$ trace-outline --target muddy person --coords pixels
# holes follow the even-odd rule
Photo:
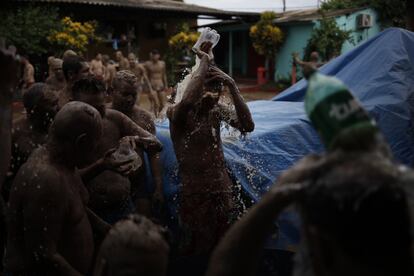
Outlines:
[[[160,60],[160,53],[156,50],[152,50],[150,54],[150,60],[145,63],[145,68],[146,68],[151,85],[152,89],[156,92],[158,103],[158,109],[157,113],[161,112],[165,106],[166,98],[166,90],[168,87],[167,77],[166,70],[166,65],[164,61]]]
[[[125,115],[118,111],[111,109],[107,109],[105,103],[105,86],[103,82],[93,77],[89,77],[77,81],[73,87],[73,95],[75,100],[87,103],[95,107],[101,114],[103,121],[103,134],[101,140],[97,141],[96,155],[88,162],[93,163],[100,157],[110,150],[117,147],[121,138],[128,139],[134,149],[140,148],[150,154],[161,151],[162,145],[156,137],[139,126]],[[129,171],[127,167],[124,171],[105,171],[97,176],[90,179],[90,183],[85,183],[91,192],[91,199],[97,204],[92,208],[109,223],[116,223],[121,217],[134,211],[135,207],[131,199],[131,189],[129,181],[127,177],[122,174]]]
[[[131,275],[160,276],[166,276],[169,256],[169,246],[167,242],[167,231],[143,216],[135,215],[130,215],[125,219],[117,223],[110,231],[102,244],[100,251],[97,258],[97,263],[95,267],[94,276],[108,276]]]
[[[103,65],[105,66],[105,75],[104,79],[106,86],[107,89],[109,90],[112,86],[112,82],[114,78],[117,71],[115,66],[114,61],[110,60],[109,56],[107,55],[103,55],[102,58]]]
[[[118,71],[127,70],[129,69],[129,63],[128,59],[124,57],[123,53],[121,51],[117,51],[115,54],[116,61],[118,62]]]
[[[153,116],[148,112],[136,105],[136,101],[139,89],[140,83],[139,79],[130,71],[121,71],[117,73],[113,83],[113,99],[112,108],[121,112],[127,116],[139,126],[154,135],[156,134],[156,130]],[[154,152],[149,157],[150,166],[152,174],[152,178],[154,182],[155,190],[151,199],[151,195],[145,186],[145,182],[147,178],[146,173],[145,166],[141,167],[137,172],[133,173],[130,177],[132,187],[132,193],[138,209],[138,212],[149,217],[153,215],[151,211],[151,200],[153,206],[164,202],[162,186],[162,175],[161,170],[160,157],[158,153]],[[138,152],[142,160],[144,160],[144,152],[138,148]]]
[[[137,104],[139,104],[140,96],[141,93],[144,92],[148,93],[148,96],[151,104],[150,111],[157,116],[159,108],[158,99],[157,93],[153,90],[146,71],[145,67],[139,63],[135,54],[131,53],[128,56],[130,67],[129,71],[133,72],[138,79],[138,91]]]
[[[27,160],[33,151],[42,145],[46,143],[49,127],[58,110],[58,99],[56,94],[52,91],[48,89],[47,85],[40,83],[35,83],[23,96],[23,101],[26,112],[26,117],[23,117],[13,122],[12,147],[12,151],[11,174],[8,178],[8,184],[5,191],[6,199],[11,183],[11,181],[19,169]]]
[[[101,80],[104,80],[105,76],[105,67],[102,60],[102,56],[99,52],[95,57],[90,63],[90,72],[97,78]]]
[[[386,276],[399,275],[404,276],[413,275],[413,242],[411,234],[412,224],[413,185],[414,173],[410,170],[394,164],[377,153],[345,155],[337,152],[324,156],[307,156],[278,178],[277,182],[258,204],[251,208],[243,218],[232,226],[215,250],[211,258],[207,276],[255,275],[263,247],[274,223],[283,210],[295,202],[299,208],[302,220],[302,252],[297,254],[297,262],[294,275],[300,276],[361,275],[373,276],[378,275]]]
[[[64,88],[66,84],[65,77],[63,73],[63,60],[55,58],[50,59],[49,70],[50,74],[49,76],[46,80],[46,84],[47,84],[50,90],[55,91],[57,93],[63,89],[65,89]]]
[[[182,182],[182,190],[180,196],[180,205],[179,214],[184,227],[190,240],[185,246],[184,253],[193,255],[202,254],[208,254],[230,225],[231,215],[234,205],[232,194],[232,183],[226,168],[220,135],[220,123],[225,121],[243,133],[251,132],[255,128],[250,112],[241,95],[234,80],[212,64],[211,43],[204,43],[197,55],[201,59],[199,68],[195,72],[180,102],[169,108],[167,115],[170,121],[171,136],[179,165],[179,171]],[[226,85],[232,97],[235,109],[233,112],[219,104],[219,98],[223,91]]]
[[[89,64],[82,58],[76,55],[69,54],[64,58],[62,67],[66,83],[65,87],[59,92],[59,107],[63,107],[67,103],[73,99],[72,90],[73,85],[76,81],[89,75]]]
[[[22,88],[24,92],[32,86],[35,82],[35,70],[33,66],[30,62],[27,56],[22,56],[21,60],[23,67],[23,71]]]
[[[15,179],[10,197],[8,212],[8,236],[5,262],[7,271],[13,275],[86,275],[91,269],[94,252],[94,240],[91,222],[86,208],[88,200],[88,193],[83,184],[80,175],[77,170],[93,152],[97,141],[102,135],[102,120],[99,112],[89,105],[78,102],[73,102],[64,106],[56,116],[51,126],[47,143],[32,154],[29,159],[20,169]]]

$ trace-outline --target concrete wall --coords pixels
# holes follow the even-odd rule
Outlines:
[[[315,21],[315,22],[294,23],[286,24],[283,28],[287,34],[285,41],[276,58],[276,67],[275,80],[288,77],[290,76],[292,68],[292,58],[291,54],[294,52],[298,52],[303,57],[304,50],[311,35],[313,28],[317,28],[319,26],[319,22]],[[342,54],[351,50],[360,44],[373,37],[381,31],[377,13],[372,9],[365,9],[349,15],[340,16],[336,18],[337,23],[341,29],[352,31],[352,36],[355,43],[345,42],[342,49]],[[370,28],[358,30],[356,25],[357,21],[356,17],[360,14],[370,14],[373,20],[373,26]]]

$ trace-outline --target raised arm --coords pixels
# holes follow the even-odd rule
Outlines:
[[[121,126],[121,135],[125,137],[130,136],[134,137],[133,141],[134,140],[136,144],[144,148],[148,152],[158,152],[162,151],[162,145],[156,136],[150,133],[139,126],[128,117],[120,112],[115,110],[107,110],[107,117],[115,121],[117,125]]]
[[[167,89],[168,87],[168,82],[167,78],[166,65],[164,61],[163,64],[163,77],[164,89]]]
[[[224,84],[228,87],[234,103],[236,116],[230,116],[230,114],[223,114],[223,120],[227,121],[230,125],[236,128],[243,133],[252,132],[255,126],[249,109],[240,93],[236,83],[232,78],[218,68],[213,66],[210,70],[209,76],[211,80],[218,79],[222,80]]]
[[[208,53],[211,48],[211,43],[203,43],[200,50],[197,51],[197,54],[200,59],[200,63],[198,69],[194,72],[190,81],[185,91],[181,102],[168,111],[170,119],[184,121],[186,117],[188,112],[195,103],[200,100],[203,94],[203,86],[208,72],[209,66],[211,62],[211,57]]]
[[[54,177],[51,172],[47,177],[46,173],[42,173],[42,178],[32,178],[33,183],[30,183],[30,190],[30,200],[24,201],[24,228],[28,230],[25,233],[25,240],[26,252],[30,252],[37,271],[41,275],[66,275],[75,276],[82,275],[76,269],[72,267],[58,251],[58,243],[61,238],[62,229],[66,222],[64,221],[67,204],[63,195],[67,192],[61,189],[60,185],[56,185],[59,181],[59,177]],[[18,177],[16,185],[22,184]]]
[[[325,170],[329,160],[316,155],[309,155],[301,160],[294,166],[280,176],[277,182],[268,193],[264,195],[260,202],[253,206],[243,218],[232,226],[221,241],[212,254],[206,276],[231,276],[236,275],[253,276],[255,274],[262,249],[274,222],[280,214],[283,209],[293,203],[300,198],[307,185],[309,185],[320,170]]]
[[[12,118],[12,94],[17,85],[18,77],[18,66],[17,62],[13,56],[5,50],[0,49],[0,142],[0,189],[9,168],[11,156],[11,140]]]
[[[302,190],[303,185],[299,184],[294,184],[287,186],[276,186],[262,198],[262,200],[249,210],[245,216],[231,227],[214,251],[210,260],[206,276],[232,276],[236,275],[251,276],[256,275],[257,268],[262,250],[267,237],[271,233],[272,225],[284,208],[291,204]]]

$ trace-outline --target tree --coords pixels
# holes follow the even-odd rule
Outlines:
[[[316,51],[319,53],[323,60],[328,60],[331,58],[340,54],[344,42],[349,41],[353,42],[351,34],[351,31],[345,31],[340,29],[336,22],[333,18],[328,18],[324,17],[320,22],[320,27],[313,30],[312,34],[305,49],[305,57],[309,57],[312,51]]]
[[[200,35],[200,33],[190,30],[188,23],[183,23],[178,25],[176,34],[170,37],[169,42],[169,48],[165,56],[166,66],[167,64],[168,81],[173,85],[177,83],[183,75],[182,72],[182,68],[180,68],[179,64],[183,65],[186,64],[188,65],[193,63],[195,55],[191,55],[190,52],[192,48],[197,41]],[[187,58],[187,60],[183,59]]]
[[[48,41],[58,49],[61,53],[68,49],[74,49],[72,50],[83,52],[87,50],[87,47],[91,41],[100,41],[100,37],[96,35],[97,22],[94,21],[82,23],[73,21],[70,17],[64,17],[60,23],[60,27],[53,31],[48,37]]]
[[[394,26],[399,27],[404,27],[405,25],[404,15],[406,14],[406,8],[407,0],[332,0],[322,3],[322,10],[332,10],[350,8],[367,7],[371,7],[377,11],[379,15],[379,19],[381,23],[384,27]]]
[[[273,22],[276,18],[276,14],[273,12],[265,12],[261,14],[261,19],[254,25],[250,29],[250,36],[253,41],[253,46],[257,53],[266,57],[266,67],[269,68],[269,63],[275,60],[276,55],[282,44],[284,39],[284,35],[282,31],[279,27],[275,26]],[[268,75],[267,75],[269,80],[269,73]]]
[[[1,24],[0,25],[0,37],[4,37],[8,44],[13,44],[20,50],[18,51],[28,54],[34,54],[39,55],[47,52],[49,44],[47,38],[55,27],[59,26],[58,11],[56,8],[50,8],[29,6],[27,7],[18,8],[15,10],[4,10],[0,11]]]

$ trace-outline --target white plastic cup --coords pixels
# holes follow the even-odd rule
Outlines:
[[[203,42],[211,42],[212,44],[212,48],[214,48],[218,43],[220,39],[220,35],[217,32],[217,31],[208,27],[202,31],[202,32],[199,38],[196,43],[193,47],[193,49],[197,49],[199,50]]]

